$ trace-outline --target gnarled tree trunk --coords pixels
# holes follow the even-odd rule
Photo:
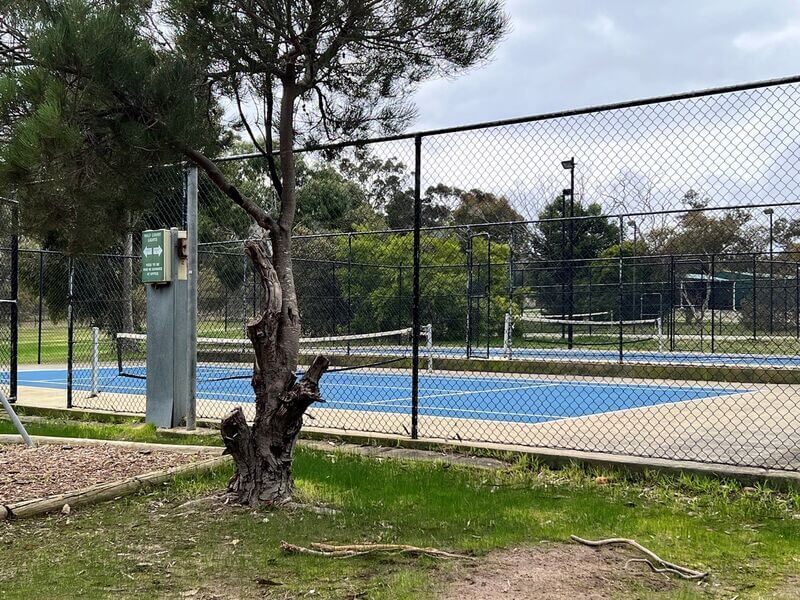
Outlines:
[[[248,322],[247,333],[255,352],[255,362],[252,380],[256,403],[256,414],[253,426],[249,426],[241,409],[236,408],[222,420],[221,429],[223,440],[236,465],[236,472],[229,483],[229,490],[240,502],[252,505],[263,503],[281,503],[290,499],[293,491],[292,468],[294,446],[302,425],[304,412],[313,402],[320,402],[319,380],[329,365],[326,358],[318,355],[299,382],[296,377],[299,353],[300,321],[292,264],[292,230],[296,207],[296,176],[294,158],[294,106],[298,93],[293,65],[289,64],[282,85],[280,108],[280,178],[275,175],[271,139],[268,143],[266,156],[281,203],[277,221],[259,205],[243,195],[225,177],[215,164],[199,152],[183,146],[184,154],[207,173],[215,185],[248,213],[270,239],[270,253],[262,242],[250,241],[245,249],[262,284],[263,300],[261,315]]]
[[[221,432],[224,442],[236,465],[236,472],[229,483],[229,491],[242,503],[253,505],[264,503],[275,504],[286,502],[291,498],[293,490],[292,467],[294,446],[302,425],[304,412],[313,402],[320,402],[319,379],[328,367],[328,360],[321,356],[317,357],[301,379],[296,378],[299,325],[291,268],[287,268],[283,278],[279,277],[263,243],[250,241],[245,250],[262,282],[263,304],[261,315],[248,322],[247,331],[255,351],[255,363],[252,381],[256,402],[256,418],[251,428],[246,421],[243,411],[238,406],[222,422]],[[273,236],[273,248],[281,248],[280,240]],[[288,281],[289,285],[284,285],[281,280]]]

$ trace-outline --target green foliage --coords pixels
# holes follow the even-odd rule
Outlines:
[[[306,180],[297,195],[297,212],[296,219],[297,225],[314,230],[340,231],[352,229],[355,224],[353,220],[360,209],[366,208],[366,199],[359,185],[346,179],[331,167],[323,167],[318,170],[310,171]]]
[[[587,265],[588,271],[579,278],[582,292],[576,296],[576,312],[609,311],[615,318],[619,318],[619,310],[620,299],[623,320],[658,317],[658,304],[647,302],[642,307],[642,295],[653,289],[646,284],[653,282],[664,282],[668,280],[668,266],[641,259],[648,251],[644,241],[638,239],[635,246],[632,240],[624,240],[622,247],[622,290],[619,285],[620,269],[619,261],[620,253],[620,245],[616,244],[603,251],[598,258]],[[664,314],[669,311],[668,305],[662,301],[661,308]],[[667,290],[659,288],[655,289],[666,296]],[[586,291],[591,289],[591,294]]]
[[[196,88],[203,75],[184,57],[153,47],[140,33],[146,13],[138,3],[98,4],[81,1],[62,3],[34,15],[27,47],[29,58],[22,67],[0,73],[0,115],[4,115],[8,139],[0,149],[0,188],[16,190],[22,206],[22,228],[52,246],[75,252],[112,247],[129,228],[128,212],[141,212],[152,206],[153,196],[143,177],[150,165],[173,161],[180,155],[175,141],[203,148],[211,146],[219,133],[209,117],[217,109],[205,94],[185,93]]]
[[[579,199],[575,200],[573,208],[575,217],[598,217],[577,219],[571,222],[561,218],[570,214],[569,203],[560,195],[542,209],[532,239],[532,245],[537,257],[535,280],[528,283],[537,290],[537,305],[550,314],[563,314],[561,285],[572,279],[575,289],[587,289],[592,277],[591,259],[599,258],[604,251],[618,243],[619,227],[606,218],[602,217],[602,207],[594,202],[585,207]],[[574,307],[589,302],[588,296],[579,295]],[[594,303],[593,310],[602,305],[602,310],[610,310],[604,305]],[[605,281],[606,275],[600,274],[600,280]],[[617,306],[615,301],[611,306]],[[575,262],[569,263],[570,258]]]
[[[352,318],[351,330],[355,332],[368,332],[408,327],[411,322],[411,266],[413,262],[413,234],[393,234],[389,235],[358,235],[352,237],[352,263],[348,270],[348,241],[346,237],[338,238],[336,276],[339,292],[345,299],[349,280]],[[465,248],[461,239],[455,235],[425,236],[421,249],[421,262],[424,275],[421,279],[421,317],[424,323],[432,323],[436,340],[462,340],[465,334],[467,273]],[[508,308],[506,296],[508,271],[507,266],[509,248],[506,244],[492,243],[492,287],[490,293],[491,320],[487,323],[483,316],[486,305],[484,300],[479,333],[497,335],[502,331],[503,315]],[[476,289],[486,283],[487,248],[485,239],[475,238],[474,243],[473,285]]]
[[[421,198],[421,227],[433,227],[447,225],[452,222],[452,215],[447,200],[454,201],[459,191],[444,185],[440,184],[428,188]],[[386,204],[386,211],[387,221],[390,227],[398,229],[409,229],[414,227],[414,192],[413,188],[402,190],[397,190]]]
[[[657,252],[664,254],[705,255],[739,252],[750,252],[763,249],[765,238],[763,229],[752,224],[752,212],[742,209],[737,209],[722,211],[709,211],[699,210],[707,207],[710,203],[710,199],[701,197],[697,192],[690,190],[682,197],[682,202],[691,211],[681,214],[676,223],[653,231],[648,236],[650,246]]]
[[[502,223],[516,221],[522,221],[523,217],[511,206],[507,198],[477,189],[472,189],[468,191],[452,190],[459,197],[459,203],[453,213],[453,223],[459,225],[464,225],[480,223]],[[503,240],[507,242],[509,237],[509,231],[508,227],[502,227],[482,228],[481,231],[488,231],[494,240]]]

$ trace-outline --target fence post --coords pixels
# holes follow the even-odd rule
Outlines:
[[[755,251],[753,254],[753,266],[752,289],[752,319],[753,323],[752,327],[753,331],[753,340],[757,342],[757,297],[756,293],[757,277],[757,259]]]
[[[711,353],[715,353],[715,317],[716,313],[715,306],[715,287],[716,267],[715,254],[712,253],[710,261],[711,270],[710,291],[710,296],[709,301],[711,305]]]
[[[349,336],[352,332],[351,328],[352,326],[352,262],[352,235],[350,232],[347,237],[348,244],[347,267],[347,326],[346,331]],[[349,339],[347,342],[347,355],[349,356],[351,352],[351,347]]]
[[[99,327],[93,326],[91,329],[92,338],[91,361],[91,397],[97,397],[99,390],[99,371],[100,367],[99,354],[99,344],[100,342]]]
[[[795,327],[796,339],[800,339],[800,263],[796,267],[796,274],[795,297]]]
[[[194,429],[196,424],[197,344],[197,332],[198,260],[198,168],[192,165],[187,168],[186,178],[186,204],[188,288],[187,293],[188,327],[188,399],[185,418],[186,428],[190,430]],[[227,330],[227,294],[226,297],[226,315],[225,324]]]
[[[39,275],[38,306],[38,321],[37,344],[37,364],[41,364],[42,360],[42,329],[43,307],[43,300],[44,286],[43,282],[44,268],[44,253],[39,250]]]
[[[618,343],[619,363],[623,363],[624,350],[623,349],[623,300],[624,292],[623,283],[624,279],[623,270],[623,256],[624,250],[623,245],[624,239],[623,216],[619,216],[619,250],[618,273],[618,323],[619,321]]]
[[[512,301],[513,303],[514,283],[514,226],[512,223],[509,227],[509,241],[508,264],[508,311],[511,311]]]
[[[675,349],[675,255],[671,254],[669,258],[669,332],[669,351],[674,353]]]
[[[473,265],[472,254],[472,237],[471,228],[467,226],[466,231],[467,246],[466,247],[466,268],[467,272],[466,293],[466,358],[471,358],[472,324],[472,289],[473,285],[472,278]]]
[[[491,235],[487,233],[487,277],[485,294],[487,303],[486,342],[486,354],[487,359],[491,358],[491,328],[492,324],[491,319],[491,308],[492,274],[491,275],[492,268],[492,248]]]
[[[414,197],[413,261],[412,294],[412,371],[411,394],[411,439],[417,439],[418,435],[419,365],[420,321],[420,270],[421,246],[420,242],[421,212],[421,135],[417,134],[414,139],[415,149]]]
[[[12,227],[10,269],[11,306],[10,355],[10,402],[15,402],[17,398],[18,386],[18,322],[19,318],[18,295],[19,280],[18,276],[19,258],[19,235],[18,231],[19,221],[18,203],[12,204]]]
[[[403,288],[403,267],[402,262],[398,265],[397,280],[397,329],[403,328],[403,322],[405,321],[402,308]]]
[[[74,296],[73,292],[74,280],[74,266],[73,259],[70,255],[68,259],[68,294],[67,317],[68,334],[67,347],[67,408],[73,408],[73,383],[74,331],[74,308],[73,304]]]

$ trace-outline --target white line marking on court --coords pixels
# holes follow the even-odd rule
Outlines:
[[[522,413],[501,411],[458,408],[431,406],[420,405],[420,411],[428,411],[469,414],[486,414],[500,416],[537,417],[552,419],[568,418],[571,415],[557,415],[538,413]],[[366,405],[373,406],[382,406],[393,407],[398,405],[389,403],[394,401],[388,401],[384,403],[360,403],[349,401],[345,401],[336,403],[342,405],[362,407]],[[335,409],[340,407],[329,407]]]

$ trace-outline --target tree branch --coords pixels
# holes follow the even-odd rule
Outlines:
[[[272,217],[262,208],[250,199],[242,195],[236,186],[230,183],[214,162],[200,152],[186,147],[180,149],[185,156],[205,172],[217,187],[221,191],[249,214],[257,224],[269,232],[273,239],[277,226]]]
[[[274,108],[274,98],[272,88],[272,82],[268,80],[265,87],[266,114],[265,115],[265,140],[267,152],[266,154],[269,172],[270,177],[275,188],[279,198],[282,198],[283,192],[283,187],[281,179],[278,174],[274,154],[274,147],[272,133],[272,124]]]

